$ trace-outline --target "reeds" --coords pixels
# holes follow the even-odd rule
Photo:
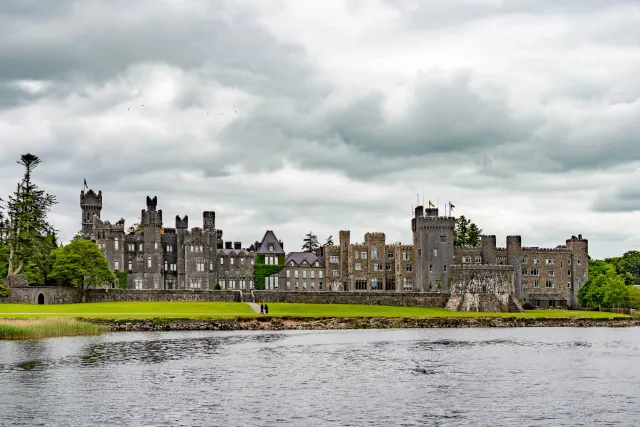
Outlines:
[[[0,319],[0,339],[31,339],[66,336],[93,335],[108,331],[107,327],[77,320],[72,318],[43,318],[39,319]]]

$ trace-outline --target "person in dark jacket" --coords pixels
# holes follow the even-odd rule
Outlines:
[[[264,310],[265,306],[264,304],[261,304],[260,309],[261,309],[260,314],[264,314]]]
[[[265,314],[268,314],[269,312],[269,310],[267,304],[265,304]]]

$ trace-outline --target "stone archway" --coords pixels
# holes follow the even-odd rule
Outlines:
[[[43,293],[41,293],[38,295],[37,302],[40,306],[41,305],[45,304],[45,298]]]

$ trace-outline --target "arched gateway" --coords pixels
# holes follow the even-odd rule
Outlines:
[[[40,293],[38,296],[37,302],[40,306],[41,305],[45,304],[45,298],[43,293]]]

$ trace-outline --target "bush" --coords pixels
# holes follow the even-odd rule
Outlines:
[[[9,296],[10,294],[10,292],[8,288],[2,284],[0,284],[0,298],[4,298]]]
[[[219,283],[216,283],[214,287],[214,290],[221,290],[221,287]]]
[[[535,307],[529,303],[527,302],[523,302],[522,305],[523,309],[527,310],[531,310],[535,309]]]

